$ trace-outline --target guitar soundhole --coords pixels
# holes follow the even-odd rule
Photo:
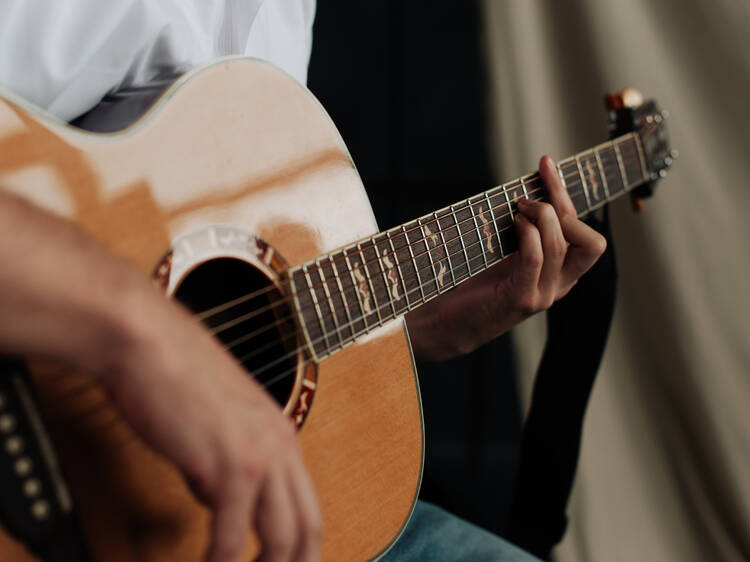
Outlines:
[[[294,386],[297,363],[297,337],[290,307],[286,299],[266,275],[251,264],[234,258],[218,258],[203,263],[186,275],[173,295],[200,318],[204,323],[255,379],[283,406],[288,402]]]

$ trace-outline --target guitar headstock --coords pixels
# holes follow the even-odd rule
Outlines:
[[[640,200],[653,195],[654,184],[657,180],[665,177],[678,155],[677,151],[670,148],[666,125],[669,115],[668,111],[660,109],[654,100],[644,101],[641,94],[636,90],[629,88],[619,93],[605,96],[605,103],[609,112],[609,130],[611,139],[633,131],[639,136],[643,149],[648,181],[632,191],[635,209],[640,211]]]

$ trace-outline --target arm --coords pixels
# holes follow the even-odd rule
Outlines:
[[[545,156],[540,162],[540,173],[549,193],[550,204],[527,200],[519,200],[516,227],[519,239],[519,251],[509,258],[407,316],[407,322],[415,356],[425,360],[445,360],[471,351],[512,328],[516,324],[535,313],[548,308],[568,292],[604,251],[606,244],[605,238],[580,221],[570,198],[562,184],[551,159]]]
[[[158,293],[147,278],[107,252],[65,222],[0,189],[0,337],[0,352],[57,359],[98,375],[129,422],[149,444],[176,464],[198,495],[214,510],[211,561],[233,561],[243,547],[250,523],[254,522],[263,544],[263,554],[269,558],[315,560],[320,547],[321,516],[311,483],[303,465],[292,425],[266,393],[257,385],[187,312]]]

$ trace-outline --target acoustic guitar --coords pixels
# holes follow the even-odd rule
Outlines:
[[[297,425],[302,450],[321,502],[326,528],[322,557],[329,560],[364,560],[382,556],[402,533],[417,499],[423,463],[423,432],[420,396],[404,315],[507,257],[518,248],[513,226],[519,198],[545,199],[545,189],[535,172],[386,231],[379,232],[364,189],[340,135],[312,94],[273,66],[250,58],[225,59],[183,75],[136,121],[120,132],[90,133],[58,121],[9,93],[0,97],[0,185],[74,222],[78,227],[152,277],[167,296],[183,302],[275,398]],[[121,418],[101,386],[91,377],[54,364],[9,364],[0,387],[0,514],[7,532],[0,532],[0,560],[46,560],[199,561],[208,545],[208,511],[195,500],[175,468],[144,444]],[[665,173],[671,162],[662,112],[651,102],[632,107],[613,97],[611,140],[558,163],[559,173],[581,217],[625,193],[638,193]],[[80,527],[83,541],[72,538]]]

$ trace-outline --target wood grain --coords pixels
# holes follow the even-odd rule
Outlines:
[[[207,67],[168,92],[158,107],[125,132],[104,136],[84,134],[49,119],[19,101],[0,101],[0,184],[75,222],[83,230],[148,274],[177,237],[209,224],[228,224],[260,235],[293,265],[377,231],[365,192],[338,133],[310,93],[267,64],[239,58]],[[299,436],[305,458],[320,497],[326,528],[323,556],[330,561],[374,558],[399,534],[413,507],[421,476],[422,458],[421,406],[405,324],[399,319],[321,363],[313,408]],[[83,374],[56,377],[37,366],[34,373],[43,407],[96,558],[111,561],[201,560],[208,538],[208,514],[194,499],[173,467],[139,440],[109,403],[105,392]],[[27,560],[18,545],[5,535],[0,536],[0,560]]]

